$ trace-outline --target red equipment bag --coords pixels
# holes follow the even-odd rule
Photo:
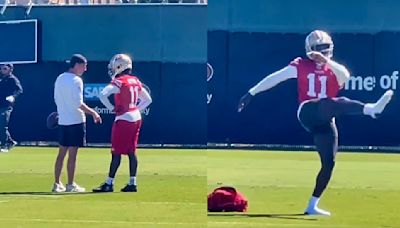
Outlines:
[[[247,200],[242,193],[238,192],[235,188],[231,187],[223,186],[225,187],[220,187],[216,189],[211,193],[208,196],[208,211],[211,212],[243,212],[247,211],[248,206],[248,202]]]

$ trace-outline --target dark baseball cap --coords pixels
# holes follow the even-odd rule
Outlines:
[[[1,63],[0,66],[6,66],[11,68],[12,69],[13,68],[13,64],[11,63]]]
[[[74,64],[80,64],[87,63],[87,60],[83,55],[79,54],[75,54],[66,62],[68,63],[70,68],[72,68],[76,65]]]

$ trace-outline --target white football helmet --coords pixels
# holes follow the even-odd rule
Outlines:
[[[121,73],[122,72],[127,69],[132,69],[132,58],[125,54],[115,54],[111,59],[108,65],[108,73],[111,78],[114,79],[116,75]]]
[[[314,30],[306,37],[305,42],[305,47],[307,56],[310,58],[309,53],[313,52],[314,51],[322,53],[322,54],[330,59],[333,55],[333,47],[334,47],[332,39],[329,34],[321,30]]]

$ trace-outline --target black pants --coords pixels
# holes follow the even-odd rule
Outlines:
[[[13,110],[12,107],[4,107],[0,108],[0,140],[1,146],[7,145],[13,141],[10,135],[8,128],[10,117],[12,110]]]
[[[334,118],[343,115],[362,115],[363,113],[364,104],[358,101],[349,99],[344,97],[332,98],[316,99],[310,100],[302,104],[299,109],[298,116],[300,122],[305,129],[313,135],[314,142],[321,161],[321,168],[316,179],[316,184],[313,192],[313,196],[320,197],[328,184],[330,180],[335,164],[335,159],[338,147],[338,133]]]

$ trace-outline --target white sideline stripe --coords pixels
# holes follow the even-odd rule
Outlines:
[[[208,225],[223,225],[231,227],[234,225],[241,225],[245,226],[247,225],[265,227],[269,226],[274,227],[324,227],[329,228],[329,227],[333,228],[342,227],[353,227],[349,225],[336,225],[322,224],[318,223],[317,225],[317,221],[308,221],[311,222],[315,222],[313,225],[312,223],[306,224],[286,223],[269,223],[245,222],[208,222]]]
[[[205,224],[203,223],[196,223],[190,222],[186,223],[180,222],[144,222],[126,221],[122,221],[102,220],[79,220],[59,219],[47,219],[33,218],[29,219],[23,218],[0,218],[0,221],[14,221],[35,222],[42,222],[63,223],[103,223],[120,224],[124,224],[128,225],[131,224],[152,225],[196,225]]]
[[[133,203],[137,204],[141,204],[158,205],[198,205],[203,206],[206,204],[204,203],[185,202],[133,202]],[[10,196],[0,197],[0,198],[7,199],[15,199],[21,196],[23,197],[38,198],[43,198],[41,197],[48,198],[61,198],[66,195],[53,195],[55,196],[49,195],[38,196],[24,195],[13,195],[15,196]],[[8,201],[0,201],[0,203],[5,202],[10,202]]]
[[[52,195],[33,195],[35,196],[29,195],[21,195],[15,194],[17,195],[0,196],[0,199],[15,199],[20,197],[39,198],[62,198],[62,197],[70,195],[71,194],[67,194],[57,195],[58,194]],[[202,206],[206,204],[204,203],[186,202],[134,202],[133,200],[133,203],[138,204],[142,204],[161,205],[202,205]],[[1,202],[9,202],[7,201],[0,201]]]
[[[0,196],[0,198],[13,199],[21,197],[38,198],[61,198],[65,195],[56,195],[58,194],[50,195],[37,195],[21,194],[13,194],[15,195],[9,194],[11,195],[4,196]]]

